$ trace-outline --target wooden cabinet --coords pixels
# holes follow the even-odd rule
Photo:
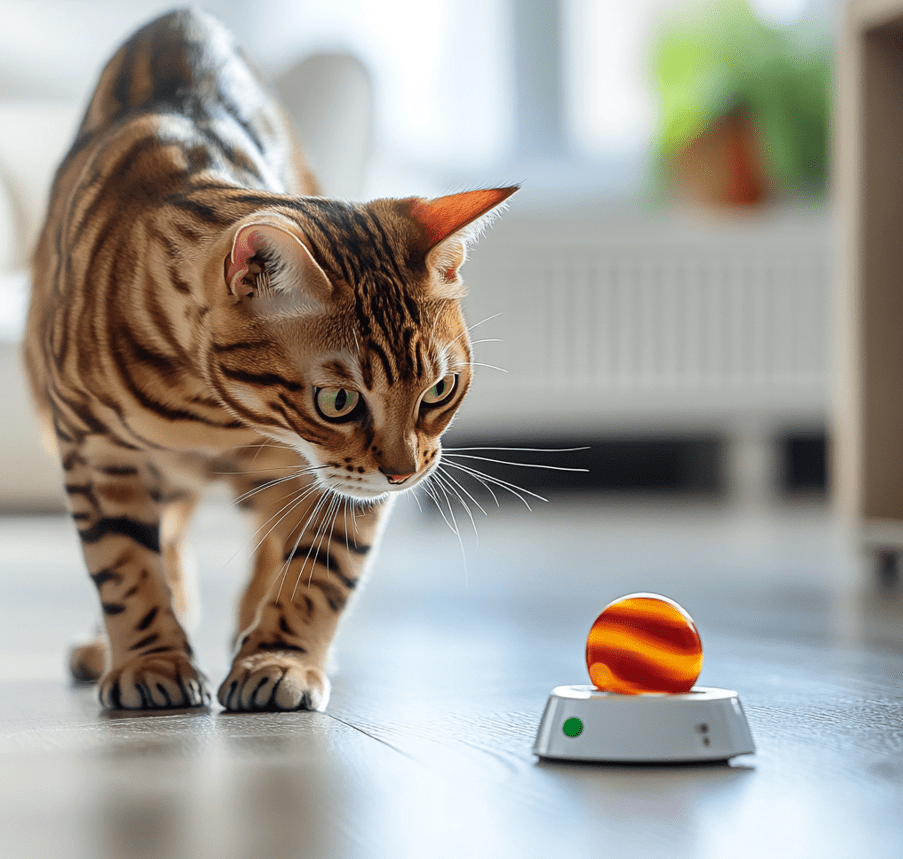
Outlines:
[[[903,554],[903,0],[855,0],[847,6],[840,36],[837,67],[834,167],[838,241],[838,323],[833,470],[837,505],[860,543],[878,558],[887,576],[889,562]]]

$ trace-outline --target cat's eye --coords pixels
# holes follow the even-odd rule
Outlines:
[[[359,392],[347,389],[330,389],[314,388],[314,399],[317,410],[322,417],[328,421],[339,422],[355,417],[362,403]]]
[[[433,386],[424,394],[422,402],[427,406],[437,405],[445,401],[450,397],[456,386],[457,378],[456,374],[447,374],[438,383]]]

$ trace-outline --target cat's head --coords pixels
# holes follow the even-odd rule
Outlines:
[[[226,405],[244,421],[303,453],[320,484],[354,499],[372,500],[419,485],[440,461],[441,438],[461,404],[472,378],[470,339],[459,303],[465,292],[460,272],[469,247],[516,187],[458,193],[436,199],[377,200],[361,205],[304,197],[294,206],[277,206],[242,219],[231,233],[231,249],[223,261],[220,318],[208,356],[208,375]]]

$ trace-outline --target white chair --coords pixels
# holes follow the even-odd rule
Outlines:
[[[282,100],[294,120],[311,169],[319,181],[324,195],[347,199],[359,199],[363,189],[373,136],[373,93],[370,75],[361,62],[349,54],[318,54],[307,57],[285,71],[275,82]]]

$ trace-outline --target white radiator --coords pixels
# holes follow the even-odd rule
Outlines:
[[[483,240],[464,269],[470,292],[466,304],[469,324],[500,314],[473,329],[473,339],[500,338],[505,342],[476,343],[475,360],[507,369],[507,374],[481,366],[458,426],[467,433],[513,435],[660,431],[664,428],[745,430],[823,427],[828,408],[831,313],[828,218],[822,211],[704,223],[639,217],[586,219],[550,230],[516,220],[504,231],[500,225]]]

